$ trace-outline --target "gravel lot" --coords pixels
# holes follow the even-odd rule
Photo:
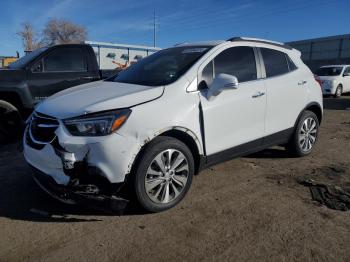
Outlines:
[[[326,98],[325,105],[326,109],[317,148],[311,156],[302,159],[290,158],[282,148],[272,148],[247,157],[236,159],[216,166],[203,172],[195,178],[188,196],[174,209],[158,214],[143,214],[140,209],[135,208],[120,216],[113,216],[76,206],[67,206],[57,202],[41,191],[35,184],[16,144],[0,147],[0,261],[151,261],[204,261],[350,261],[350,212],[335,211],[319,205],[311,200],[309,189],[297,183],[296,178],[304,176],[337,184],[350,184],[350,95],[339,99]]]

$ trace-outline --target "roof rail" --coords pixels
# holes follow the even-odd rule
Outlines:
[[[284,44],[280,42],[278,42],[262,39],[256,38],[238,37],[233,37],[227,40],[228,41],[232,41],[230,42],[239,41],[254,42],[259,43],[263,43],[273,45],[278,47],[285,48],[290,50],[294,49],[292,47]]]

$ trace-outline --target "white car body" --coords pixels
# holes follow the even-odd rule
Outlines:
[[[210,46],[210,50],[197,61],[178,79],[169,85],[153,87],[124,83],[100,81],[68,89],[49,98],[36,108],[34,114],[55,119],[60,123],[55,131],[56,145],[52,141],[43,143],[34,138],[31,132],[31,119],[29,120],[24,137],[24,155],[27,162],[36,169],[51,177],[60,185],[68,185],[71,179],[64,169],[74,168],[74,163],[86,161],[87,165],[100,170],[99,174],[104,177],[111,183],[123,183],[132,170],[136,159],[142,149],[156,137],[166,134],[180,138],[185,137],[191,141],[191,150],[205,167],[228,159],[277,144],[287,142],[292,133],[300,114],[306,109],[311,109],[322,118],[322,96],[321,89],[310,71],[301,60],[299,51],[280,44],[263,40],[239,38],[231,41],[220,41],[189,44],[182,44],[181,47],[196,48]],[[257,73],[257,80],[239,83],[238,87],[224,90],[219,94],[209,96],[207,91],[198,90],[202,69],[224,50],[241,46],[253,48],[255,54]],[[112,134],[104,136],[72,136],[63,122],[64,119],[120,108],[131,108],[131,114],[122,127]],[[283,52],[288,55],[297,68],[287,73],[267,78],[259,47]],[[28,137],[39,143],[40,149],[33,147],[28,141]]]
[[[340,87],[342,92],[340,94],[346,93],[350,93],[350,65],[326,65],[328,66],[323,66],[318,70],[322,69],[331,68],[329,69],[336,68],[340,68],[339,72],[335,75],[318,75],[318,73],[316,73],[317,77],[320,79],[323,93],[325,95],[336,95],[337,88]]]

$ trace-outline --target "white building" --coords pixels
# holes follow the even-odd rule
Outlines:
[[[160,50],[160,48],[151,47],[147,46],[136,45],[116,44],[111,43],[99,42],[85,41],[85,44],[88,44],[92,46],[95,52],[100,69],[113,69],[118,68],[129,65],[136,62],[141,59]]]

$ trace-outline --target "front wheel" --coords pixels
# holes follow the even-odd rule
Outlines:
[[[153,140],[146,148],[143,153],[136,169],[135,180],[134,185],[137,198],[140,204],[147,210],[151,212],[159,212],[173,207],[179,203],[185,196],[191,185],[194,172],[194,162],[192,154],[188,147],[179,140],[169,137],[158,137]]]
[[[342,86],[340,85],[339,84],[334,95],[335,98],[337,98],[341,97],[342,93]]]
[[[0,144],[3,144],[14,141],[15,139],[19,139],[21,137],[23,130],[23,126],[24,126],[22,118],[20,113],[16,107],[15,107],[11,104],[5,101],[0,101]]]
[[[298,122],[293,135],[288,145],[289,151],[294,155],[300,157],[308,155],[312,152],[318,138],[319,125],[319,121],[315,113],[309,111],[305,111],[300,118]]]

